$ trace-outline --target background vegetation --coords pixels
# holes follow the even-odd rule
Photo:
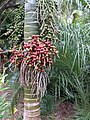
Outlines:
[[[48,84],[47,89],[47,94],[42,98],[41,103],[41,113],[43,116],[48,114],[46,113],[51,112],[49,113],[53,114],[55,108],[55,104],[58,100],[61,103],[67,101],[69,101],[73,103],[75,107],[75,113],[74,118],[70,118],[72,119],[79,120],[90,120],[90,1],[88,0],[57,0],[44,0],[44,4],[42,0],[38,0],[38,8],[41,14],[40,14],[39,18],[40,22],[40,33],[42,38],[49,38],[54,43],[57,48],[59,52],[59,57],[56,58],[54,63],[49,74],[50,83]],[[18,45],[19,47],[24,39],[24,5],[20,3],[21,4],[17,3],[14,7],[7,9],[4,10],[3,14],[1,14],[0,19],[0,43],[1,49],[8,50],[17,45]],[[6,93],[2,96],[0,96],[0,118],[3,118],[5,113],[10,113],[11,109],[9,109],[11,104],[12,108],[16,103],[17,105],[17,99],[13,99],[17,97],[20,98],[20,88],[21,90],[18,80],[19,72],[17,71],[13,73],[10,71],[11,73],[8,72],[9,68],[8,66],[9,64],[9,59],[10,53],[5,53],[7,59],[4,64],[4,68],[5,70],[4,75],[4,79],[1,75],[0,80],[0,91],[11,89],[10,96],[8,96],[8,100],[6,99],[7,93]],[[2,87],[2,80],[6,83],[5,87]],[[1,6],[4,1],[0,1],[0,6]],[[42,15],[41,11],[44,11]],[[21,95],[22,99],[23,95]],[[14,83],[13,85],[11,84]]]

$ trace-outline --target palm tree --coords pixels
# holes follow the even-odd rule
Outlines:
[[[26,0],[25,3],[25,20],[24,33],[24,37],[25,41],[26,41],[30,40],[32,35],[34,34],[35,35],[40,33],[39,28],[39,23],[41,23],[41,28],[42,26],[41,33],[45,35],[42,37],[48,36],[46,37],[51,39],[49,40],[51,40],[53,36],[54,21],[55,15],[55,11],[54,13],[55,7],[54,0],[47,0],[41,1],[43,0],[38,1],[38,6],[39,10],[37,8],[37,4],[36,0]],[[39,98],[43,96],[45,92],[48,81],[48,79],[47,75],[45,71],[43,73],[41,72],[36,72],[35,70],[31,70],[28,65],[24,66],[22,62],[21,66],[20,75],[20,81],[22,85],[23,83],[24,89],[24,120],[40,120],[40,108],[39,104],[40,99]],[[38,20],[38,16],[41,18],[41,19]],[[39,15],[38,15],[38,11],[39,11]],[[44,32],[47,31],[46,33]],[[53,7],[52,5],[53,3]],[[54,11],[53,9],[54,8]],[[53,13],[52,11],[53,10]]]
[[[24,88],[24,120],[41,120],[40,115],[39,98],[43,96],[46,89],[47,84],[48,80],[48,79],[47,75],[45,71],[43,73],[41,72],[37,72],[34,70],[30,70],[28,66],[24,66],[22,62],[21,67],[20,73],[20,77],[21,85],[22,83],[25,87]],[[26,41],[30,40],[32,35],[35,34],[33,35],[39,34],[39,21],[41,24],[43,30],[41,28],[41,33],[45,34],[46,35],[42,37],[44,37],[50,34],[50,36],[48,38],[52,36],[53,34],[53,26],[52,24],[54,20],[52,19],[53,15],[50,13],[49,15],[49,9],[50,11],[54,8],[54,6],[52,7],[51,6],[52,4],[53,3],[54,5],[54,0],[53,2],[51,0],[48,2],[47,0],[43,1],[38,1],[38,6],[39,10],[37,8],[37,4],[36,0],[27,0],[25,3],[25,18],[24,35],[25,41]],[[39,18],[39,20],[38,21],[38,16],[40,17],[41,17],[41,23]],[[29,87],[27,87],[26,88],[25,82],[28,86],[29,83]],[[44,32],[42,31],[47,31],[47,33],[42,33]],[[45,27],[47,24],[47,30]],[[51,8],[52,9],[51,10],[48,8],[51,7]],[[44,20],[42,17],[46,18]],[[39,12],[39,16],[38,14],[38,10]],[[29,80],[26,79],[29,78]],[[42,24],[45,23],[44,25]],[[44,9],[45,7],[45,11]],[[50,22],[51,20],[51,24]],[[28,81],[30,82],[27,82]]]
[[[24,37],[25,41],[31,40],[30,39],[30,37],[34,34],[38,34],[39,32],[39,26],[37,10],[37,4],[36,0],[26,0],[25,3],[25,20],[24,25],[25,23],[24,28]],[[39,99],[38,95],[35,93],[37,92],[33,93],[32,94],[32,89],[28,87],[26,87],[28,88],[24,87],[24,120],[38,120],[42,119],[40,117],[40,112]]]

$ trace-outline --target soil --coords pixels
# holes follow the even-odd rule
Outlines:
[[[74,115],[74,110],[75,112],[74,107],[74,105],[70,102],[66,101],[63,103],[57,103],[56,106],[55,112],[53,116],[52,115],[48,115],[47,118],[43,118],[43,120],[68,120],[66,119],[70,120],[68,119]]]

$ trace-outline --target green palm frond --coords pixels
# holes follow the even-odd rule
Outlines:
[[[7,92],[8,88],[5,84],[3,87],[2,80],[2,76],[0,76],[0,119],[2,119],[7,118],[10,112],[10,105],[8,101],[6,101],[7,95],[8,93]],[[5,93],[5,91],[6,91],[6,92]]]
[[[84,78],[85,78],[84,81],[81,77],[81,72],[83,77],[84,73],[85,74],[84,70],[90,66],[90,42],[89,44],[90,38],[90,29],[89,24],[86,24],[82,26],[78,25],[75,26],[71,25],[66,26],[62,25],[59,26],[60,35],[56,35],[56,36],[58,39],[59,40],[55,42],[55,44],[59,52],[59,57],[56,58],[56,62],[54,62],[51,73],[51,85],[54,86],[54,90],[53,90],[56,97],[61,96],[61,93],[65,94],[70,98],[74,99],[76,98],[74,97],[79,95],[83,102],[85,100],[84,95],[85,93],[86,95],[85,86],[85,82],[87,85],[89,78],[85,81],[86,77],[85,75]]]

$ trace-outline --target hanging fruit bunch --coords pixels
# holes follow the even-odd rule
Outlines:
[[[12,53],[10,58],[10,62],[14,64],[15,64],[16,67],[19,67],[23,59],[24,55],[22,50],[12,50]]]
[[[24,42],[23,49],[24,50],[13,50],[12,55],[10,59],[10,62],[14,64],[18,67],[23,62],[24,65],[28,65],[29,67],[38,71],[42,71],[43,73],[45,66],[46,68],[52,65],[52,60],[54,56],[57,56],[58,52],[56,49],[56,47],[51,44],[52,43],[46,40],[44,40],[40,41],[39,39],[39,35],[32,35],[32,41],[28,42]]]

